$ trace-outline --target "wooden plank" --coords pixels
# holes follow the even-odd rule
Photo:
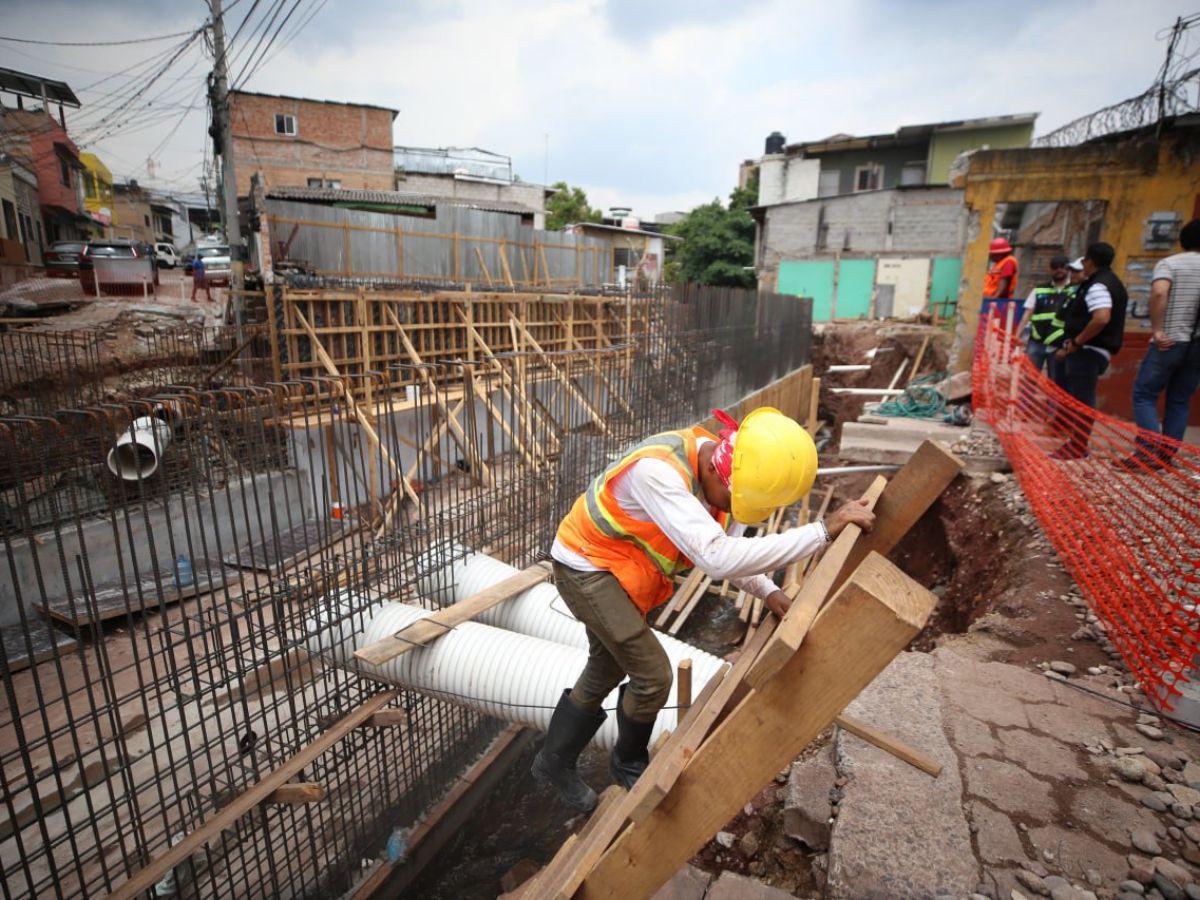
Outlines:
[[[749,694],[698,750],[667,797],[643,822],[633,824],[616,839],[573,896],[591,900],[651,896],[764,786],[833,721],[837,714],[883,670],[923,627],[936,603],[936,598],[878,554],[870,555],[815,622],[809,639],[764,688]]]
[[[927,332],[920,346],[914,361],[909,380],[909,384],[918,377],[918,373],[922,362],[931,340],[931,334]]]
[[[238,819],[256,807],[299,772],[337,744],[363,721],[398,697],[399,690],[388,690],[368,700],[336,723],[318,738],[207,819],[184,838],[164,851],[108,895],[115,900],[132,900],[152,889],[164,874],[202,850],[209,841],[217,838],[224,829],[234,826]]]
[[[942,766],[936,760],[893,737],[854,717],[843,714],[834,720],[839,727],[884,751],[936,778],[941,774]]]
[[[747,677],[746,682],[755,689],[763,686],[795,653],[815,619],[861,532],[859,527],[851,524],[846,526],[826,550],[814,569],[805,577],[772,640],[763,650]],[[878,476],[864,495],[873,509],[886,484],[884,476]]]
[[[676,699],[677,727],[682,724],[684,718],[692,703],[692,660],[688,658],[680,661],[677,667],[676,680]]]
[[[271,804],[298,805],[324,800],[327,794],[325,786],[311,782],[291,782],[281,786],[271,793],[264,802]]]
[[[905,465],[893,475],[875,507],[876,519],[873,529],[852,548],[833,584],[833,590],[837,589],[870,552],[888,555],[903,537],[964,468],[964,462],[941,445],[928,439],[917,450]]]
[[[652,624],[661,629],[679,605],[687,602],[686,598],[690,596],[695,587],[705,575],[699,568],[693,568],[688,574],[673,596],[663,606],[661,611]]]
[[[362,727],[406,727],[411,719],[411,713],[404,709],[387,709],[377,712],[369,719],[362,723]]]
[[[684,608],[668,630],[669,634],[673,635],[677,634],[706,593],[712,582],[711,576],[705,576]]]
[[[412,624],[393,635],[355,651],[355,657],[374,665],[380,665],[421,645],[429,643],[460,624],[548,579],[552,571],[547,563],[539,562],[477,593]]]

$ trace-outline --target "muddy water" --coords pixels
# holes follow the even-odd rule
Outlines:
[[[535,784],[529,770],[540,740],[520,757],[467,826],[457,834],[405,895],[428,900],[490,900],[500,893],[500,878],[523,858],[545,865],[568,835],[580,828],[586,819]],[[697,607],[677,637],[720,657],[737,647],[745,626],[739,622],[732,603],[710,595]],[[585,780],[599,792],[612,783],[606,752],[591,748],[580,758],[580,771]]]

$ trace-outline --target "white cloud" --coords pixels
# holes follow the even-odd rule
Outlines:
[[[840,132],[885,132],[905,123],[1040,110],[1039,132],[1140,90],[1151,82],[1165,47],[1154,35],[1185,8],[1181,1],[1132,4],[1117,0],[1010,4],[999,18],[986,9],[930,0],[901,4],[867,0],[822,4],[766,0],[734,5],[672,1],[649,9],[627,0],[524,0],[503,5],[473,0],[452,4],[330,1],[295,42],[262,68],[249,86],[253,90],[399,106],[394,140],[417,145],[475,144],[510,155],[525,180],[542,180],[545,138],[549,134],[549,178],[585,186],[594,205],[632,205],[644,217],[729,195],[740,160],[761,153],[764,136],[777,128],[796,141]],[[86,15],[82,5],[9,0],[6,33],[72,40],[92,40],[177,30],[199,19],[155,14],[151,3],[95,4],[104,16]],[[113,72],[159,47],[113,50],[26,49],[52,63],[9,57],[8,64],[84,84],[101,76],[55,67],[55,62]],[[182,182],[193,177],[203,149],[204,115],[198,111],[185,118],[157,155],[157,170]],[[146,177],[146,159],[178,119],[173,115],[145,131],[114,136],[101,143],[119,174]],[[181,103],[189,97],[207,63],[197,55],[195,73],[175,90]]]

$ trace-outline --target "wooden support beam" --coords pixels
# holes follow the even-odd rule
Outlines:
[[[835,719],[836,715],[881,672],[924,626],[937,599],[881,556],[872,553],[857,570],[813,625],[810,637],[770,683],[748,695],[698,749],[669,794],[643,822],[633,824],[614,841],[572,896],[591,900],[651,896],[764,786]]]
[[[607,434],[609,429],[603,419],[571,381],[550,358],[541,346],[532,335],[516,317],[512,316],[509,321],[512,327],[522,335],[542,361],[562,385],[566,391],[588,414],[601,432]]]
[[[837,589],[870,552],[888,555],[900,540],[960,473],[964,466],[963,461],[941,445],[931,440],[926,440],[900,470],[894,474],[879,499],[875,508],[876,520],[872,531],[855,543],[842,565],[841,571],[833,582],[833,590]]]
[[[927,333],[924,338],[915,357],[908,383],[911,384],[918,376],[919,370],[931,340],[931,334]]]
[[[426,644],[445,634],[456,626],[548,579],[552,571],[547,563],[539,562],[479,592],[410,625],[395,634],[355,651],[355,657],[373,665],[380,665],[415,648]]]
[[[705,576],[693,593],[690,599],[668,630],[669,634],[673,635],[677,634],[708,590],[713,580],[710,576]]]
[[[336,379],[348,407],[373,446],[380,453],[399,479],[404,493],[420,509],[420,501],[411,484],[389,452],[368,417],[359,406],[352,392],[345,384],[338,369],[324,348],[316,332],[298,307],[293,305],[292,312],[309,336],[313,351],[331,376]]]
[[[425,363],[410,340],[397,316],[389,305],[385,305],[383,309],[396,329],[396,333],[406,354],[417,369],[418,375],[436,406],[444,418],[445,424],[455,441],[463,452],[471,468],[471,473],[483,486],[492,486],[494,482],[489,467],[475,449],[475,442],[466,435],[457,417],[457,411],[453,413],[448,409],[442,398],[442,391],[425,369]],[[464,405],[460,402],[459,409]]]
[[[323,785],[311,782],[289,782],[276,789],[263,801],[268,804],[298,805],[320,801],[324,800],[327,794],[326,789]]]
[[[676,682],[677,727],[681,725],[692,702],[692,660],[688,658],[680,661],[677,667]]]
[[[750,686],[760,688],[796,653],[822,606],[861,532],[858,526],[852,524],[846,526],[824,553],[817,565],[804,579],[772,640],[763,650],[746,679]],[[886,485],[886,479],[879,475],[865,494],[872,509]]]
[[[202,850],[208,842],[217,838],[224,829],[234,826],[238,819],[256,807],[299,772],[337,744],[356,727],[399,696],[399,690],[388,690],[370,699],[341,719],[319,737],[254,785],[241,793],[226,806],[211,815],[197,828],[180,841],[165,850],[108,895],[113,900],[133,900],[151,890],[164,874]]]
[[[705,574],[698,567],[694,567],[687,575],[672,597],[664,604],[661,611],[653,623],[657,628],[662,628],[676,610],[686,603],[692,592]]]
[[[362,724],[362,727],[406,727],[410,721],[411,715],[406,709],[385,709],[377,712]]]
[[[478,265],[485,279],[487,285],[490,289],[494,286],[492,277],[486,265],[479,247],[475,246],[473,249]]]
[[[843,714],[837,717],[835,721],[839,727],[884,751],[936,778],[940,775],[943,766],[932,758],[866,723],[854,717]]]

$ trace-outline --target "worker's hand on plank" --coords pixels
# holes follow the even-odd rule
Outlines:
[[[824,520],[827,529],[831,537],[836,537],[848,523],[857,525],[864,531],[870,531],[875,521],[875,514],[868,508],[870,501],[864,497],[845,504]]]
[[[775,590],[765,598],[765,604],[767,608],[779,618],[781,619],[791,606],[791,599],[783,590]]]

